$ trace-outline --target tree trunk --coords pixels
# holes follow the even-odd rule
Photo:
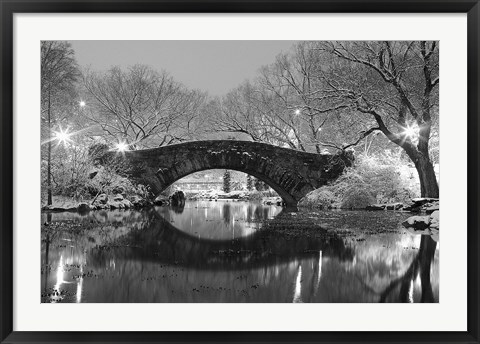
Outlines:
[[[48,97],[48,106],[47,110],[48,122],[48,138],[47,159],[47,205],[52,205],[52,200],[51,179],[51,152],[52,148],[51,135],[51,97],[50,92],[49,90]]]
[[[419,177],[421,189],[421,197],[439,198],[439,189],[434,168],[429,158],[421,155],[414,161]]]

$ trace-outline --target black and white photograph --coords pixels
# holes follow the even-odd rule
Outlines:
[[[41,267],[40,303],[440,303],[439,217],[440,144],[439,132],[439,41],[152,40],[54,40],[39,42],[41,82],[41,159],[40,174],[31,174],[41,182]],[[30,273],[38,274],[38,265]]]

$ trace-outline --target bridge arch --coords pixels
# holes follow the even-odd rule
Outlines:
[[[353,160],[353,154],[344,152],[336,155],[308,153],[257,142],[226,140],[210,140],[189,142],[144,150],[128,151],[123,154],[110,152],[127,163],[123,172],[138,183],[149,185],[154,193],[159,193],[178,180],[192,173],[212,169],[226,169],[240,171],[251,175],[261,180],[271,187],[281,196],[288,206],[296,206],[298,201],[309,192],[340,176],[346,166],[350,166]]]

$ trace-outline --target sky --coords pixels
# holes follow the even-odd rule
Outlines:
[[[282,52],[287,52],[295,42],[279,40],[275,41],[70,41],[75,51],[77,61],[82,68],[89,67],[94,70],[106,70],[113,66],[125,67],[136,64],[146,64],[158,70],[165,70],[177,80],[189,88],[206,91],[213,96],[219,96],[223,95],[243,82],[256,76],[260,67],[274,62],[276,55]]]

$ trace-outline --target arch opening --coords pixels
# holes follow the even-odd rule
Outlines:
[[[246,193],[251,192],[262,192],[267,197],[280,197],[286,203],[292,203],[292,196],[271,180],[260,174],[254,172],[250,173],[233,168],[222,169],[216,168],[207,168],[194,171],[169,182],[169,184],[165,183],[156,194],[170,194],[177,190],[193,193],[217,192],[221,194],[225,192],[224,188],[225,184],[225,171],[230,171],[230,193],[242,192]]]

